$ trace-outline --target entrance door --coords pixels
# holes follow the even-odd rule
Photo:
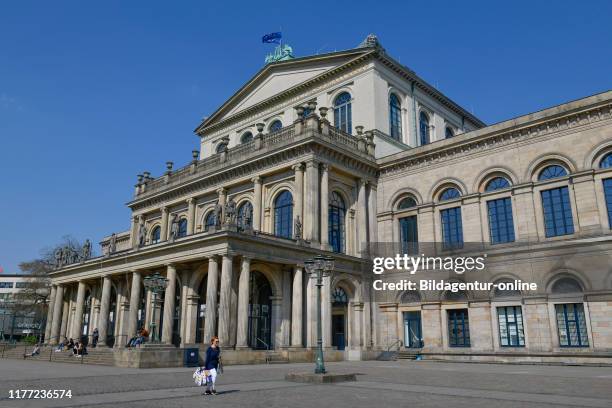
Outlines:
[[[404,312],[404,320],[405,342],[405,347],[410,348],[419,348],[423,347],[422,339],[421,324],[421,311],[412,311],[410,312]]]
[[[248,344],[251,348],[263,350],[268,349],[273,349],[275,345],[272,344],[271,327],[272,320],[271,311],[271,302],[270,298],[272,295],[271,287],[265,276],[260,272],[256,271],[252,271],[250,277],[250,292],[248,338]]]
[[[332,315],[332,332],[333,336],[332,341],[332,345],[337,347],[338,350],[345,350],[345,323],[344,314],[340,315]]]

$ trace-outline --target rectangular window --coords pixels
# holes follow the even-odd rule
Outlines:
[[[574,304],[559,304],[555,305],[556,317],[558,329],[559,343],[561,347],[589,347],[584,309],[582,303],[576,303]]]
[[[16,288],[20,289],[27,288],[28,286],[28,282],[16,282],[15,287]]]
[[[414,254],[418,253],[418,237],[417,216],[412,216],[408,217],[400,218],[399,222],[400,224],[401,250],[406,254]]]
[[[511,197],[487,201],[488,217],[489,222],[490,240],[491,244],[514,242],[515,238],[514,232]]]
[[[545,237],[551,237],[572,234],[574,233],[573,219],[569,197],[568,186],[547,190],[541,192],[543,211],[544,215]]]
[[[449,347],[470,347],[470,337],[469,328],[468,309],[456,309],[454,310],[448,310],[448,321],[449,343]]]
[[[0,282],[0,288],[5,289],[9,289],[13,288],[14,282]]]
[[[463,248],[463,243],[462,223],[461,214],[461,207],[445,209],[440,211],[442,224],[443,249]]]
[[[525,345],[522,311],[520,306],[510,306],[506,307],[497,307],[500,341],[500,345],[503,347],[524,347]]]
[[[605,197],[607,212],[608,216],[609,226],[612,230],[612,178],[608,178],[603,180],[604,193]]]

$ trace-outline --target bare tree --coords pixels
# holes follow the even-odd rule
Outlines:
[[[33,318],[38,322],[43,322],[46,316],[48,304],[48,299],[50,295],[50,280],[49,273],[55,269],[55,254],[58,249],[62,249],[67,247],[77,253],[81,254],[83,244],[79,242],[71,236],[64,236],[59,244],[43,249],[39,258],[28,261],[22,262],[19,265],[20,270],[27,276],[25,286],[14,295],[14,308],[13,312],[21,316],[27,316]]]

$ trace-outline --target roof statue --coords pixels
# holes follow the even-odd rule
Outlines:
[[[293,50],[291,46],[287,44],[281,44],[283,45],[278,45],[275,49],[273,53],[267,55],[265,59],[265,63],[267,64],[279,61],[284,61],[294,59]]]
[[[378,48],[383,49],[376,35],[371,33],[361,42],[357,48]]]

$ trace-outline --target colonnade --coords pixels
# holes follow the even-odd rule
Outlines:
[[[183,269],[174,264],[165,264],[165,275],[168,283],[163,301],[163,323],[161,333],[161,343],[173,344],[173,323],[175,308],[180,306],[180,333],[182,345],[195,344],[199,304],[205,303],[204,335],[201,342],[205,343],[214,335],[218,335],[222,347],[228,348],[245,349],[252,347],[249,343],[249,311],[251,288],[251,275],[259,266],[253,265],[250,257],[227,253],[207,258],[207,268]],[[288,268],[285,264],[282,268],[270,269],[265,275],[272,289],[271,304],[271,345],[274,349],[316,347],[316,288],[313,282],[299,265]],[[129,294],[123,289],[117,299],[115,323],[121,313],[119,326],[113,334],[107,332],[111,307],[112,276],[104,275],[96,288],[95,297],[96,313],[90,313],[90,334],[92,326],[98,328],[100,345],[105,345],[107,335],[120,334],[116,347],[122,347],[127,339],[134,336],[139,327],[139,309],[145,271],[138,270],[132,272],[123,284],[124,289],[130,288]],[[74,290],[74,283],[52,285],[47,329],[45,334],[50,344],[57,344],[63,336],[79,339],[83,331],[83,319],[85,296],[89,281],[81,280],[76,283],[76,300],[71,296],[66,301],[66,291],[69,287]],[[326,277],[322,291],[323,345],[330,348],[332,343],[331,322],[331,279]],[[147,321],[144,327],[149,327],[150,314],[153,306],[150,294],[147,290],[145,298]],[[200,279],[206,279],[206,300],[198,291]],[[180,304],[175,304],[177,298],[174,294],[181,277]]]

